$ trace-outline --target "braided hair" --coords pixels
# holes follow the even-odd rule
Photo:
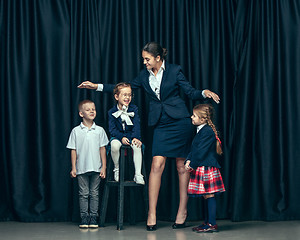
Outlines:
[[[214,109],[212,105],[210,104],[198,104],[200,105],[196,105],[193,109],[199,118],[201,118],[205,119],[206,123],[211,127],[215,134],[216,140],[216,151],[220,156],[223,153],[221,145],[221,141],[218,135],[218,132],[213,122],[214,116]]]

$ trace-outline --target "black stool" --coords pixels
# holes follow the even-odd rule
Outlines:
[[[143,187],[144,189],[143,193],[145,205],[145,210],[147,215],[148,203],[148,188],[146,180],[146,175],[145,164],[143,158],[143,150],[142,153],[142,174],[144,177],[145,185],[137,184],[133,181],[124,181],[125,175],[125,160],[130,161],[128,160],[133,160],[133,155],[131,147],[127,145],[122,145],[120,150],[119,169],[119,182],[114,181],[112,176],[113,170],[114,165],[111,157],[108,157],[107,162],[107,176],[105,186],[104,185],[103,198],[100,213],[100,226],[103,227],[105,222],[110,187],[118,187],[118,196],[117,227],[118,230],[123,230],[124,199],[124,187]],[[135,210],[134,197],[134,192],[130,188],[130,224],[135,224],[134,208]]]

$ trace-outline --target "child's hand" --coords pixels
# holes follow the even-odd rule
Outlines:
[[[101,168],[103,169],[99,172],[101,173],[99,174],[102,179],[104,179],[106,176],[106,169]]]
[[[139,140],[135,138],[132,140],[132,144],[135,145],[140,148],[142,146],[142,142]]]
[[[190,160],[187,160],[185,165],[185,169],[188,171],[192,171],[193,170],[190,166]]]
[[[71,178],[76,178],[76,169],[73,170],[73,168],[70,173]]]
[[[124,137],[122,139],[122,143],[125,145],[130,145],[130,142],[128,138]]]

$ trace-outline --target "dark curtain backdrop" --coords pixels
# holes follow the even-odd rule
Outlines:
[[[300,219],[300,178],[299,151],[300,87],[300,2],[296,0],[236,0],[226,1],[172,0],[168,1],[150,0],[102,0],[78,1],[44,0],[36,1],[0,0],[0,16],[1,136],[0,155],[0,220],[39,221],[66,221],[79,219],[76,180],[70,179],[70,153],[65,147],[72,128],[81,122],[76,108],[79,101],[88,98],[95,101],[97,109],[96,123],[107,129],[107,111],[115,104],[111,95],[76,88],[85,78],[94,82],[113,83],[132,80],[143,67],[140,49],[149,41],[158,41],[169,50],[167,61],[181,65],[191,85],[199,89],[207,88],[219,93],[222,102],[216,106],[216,124],[221,133],[224,150],[221,169],[227,192],[217,197],[217,218],[236,221],[251,220],[287,220]],[[158,219],[174,221],[178,205],[178,178],[174,159],[168,159],[162,179],[162,185],[158,203]],[[138,105],[141,117],[142,139],[146,146],[145,157],[146,167],[149,174],[151,162],[152,129],[147,126],[147,102],[143,90],[135,92],[134,102]],[[202,200],[190,199],[188,207],[189,220],[203,219]],[[137,217],[141,222],[146,220],[141,192],[136,199]],[[116,221],[116,191],[109,201],[108,220]],[[190,110],[195,103],[183,96]]]

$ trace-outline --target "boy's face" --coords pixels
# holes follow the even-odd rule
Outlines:
[[[119,95],[115,94],[115,98],[118,102],[119,107],[120,107],[125,106],[123,105],[128,106],[130,103],[132,99],[132,91],[130,87],[127,87],[120,89]]]
[[[198,126],[205,123],[206,122],[204,118],[201,117],[201,118],[197,115],[195,111],[193,111],[193,115],[191,116],[192,122],[193,125]]]
[[[80,117],[81,117],[87,120],[94,120],[96,116],[96,111],[95,104],[93,103],[86,103],[82,105],[82,108],[80,112],[79,113]]]

